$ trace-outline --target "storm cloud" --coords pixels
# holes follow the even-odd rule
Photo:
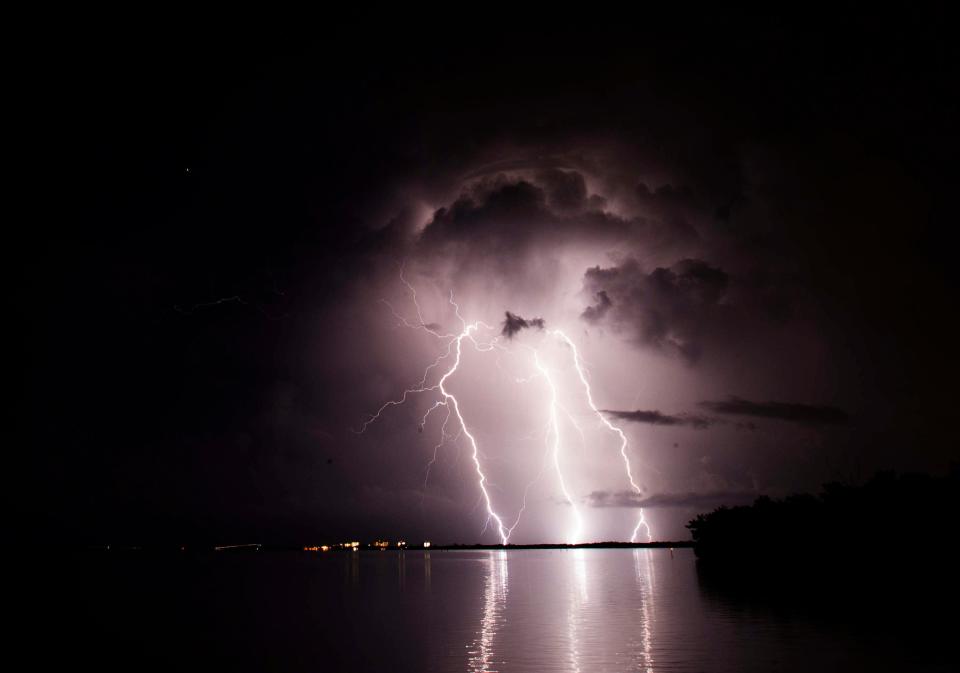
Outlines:
[[[504,337],[511,338],[520,331],[529,328],[534,328],[543,329],[545,325],[544,318],[539,318],[525,319],[506,310],[501,333]]]
[[[494,270],[498,276],[510,280],[514,285],[527,284],[540,269],[543,257],[565,249],[581,250],[592,247],[599,250],[632,249],[638,246],[673,257],[696,240],[696,232],[683,222],[663,218],[632,197],[625,199],[619,208],[611,208],[605,193],[589,191],[585,170],[550,168],[544,171],[537,166],[549,160],[531,159],[506,171],[477,177],[462,186],[452,201],[438,207],[412,242],[412,252],[434,266],[440,259],[458,274]],[[610,190],[629,190],[628,185],[617,185]]]
[[[694,492],[676,493],[662,493],[644,496],[633,491],[593,491],[587,497],[588,506],[600,508],[656,508],[677,507],[710,508],[725,505],[743,504],[751,502],[759,495],[755,492],[739,491],[726,491],[698,493]]]
[[[161,536],[269,541],[382,536],[473,541],[482,519],[472,470],[459,470],[464,438],[442,444],[444,415],[432,389],[391,407],[362,435],[350,431],[429,372],[428,388],[454,360],[437,336],[463,321],[486,321],[482,344],[499,335],[508,352],[482,352],[466,339],[460,369],[449,379],[497,487],[493,504],[513,520],[526,485],[540,467],[547,388],[525,349],[506,340],[542,320],[575,342],[598,407],[619,415],[638,478],[658,502],[689,502],[753,485],[783,491],[814,488],[841,467],[822,458],[844,455],[872,468],[939,470],[958,460],[952,436],[956,283],[951,238],[955,217],[956,111],[950,22],[929,32],[897,24],[749,19],[721,11],[678,21],[576,23],[558,32],[497,21],[496,30],[463,28],[438,60],[435,31],[365,23],[312,40],[259,44],[256,57],[234,58],[240,43],[195,50],[164,31],[154,42],[74,31],[39,82],[55,82],[33,97],[43,128],[33,134],[38,204],[53,189],[61,194],[40,227],[27,227],[15,271],[17,325],[23,324],[22,434],[9,471],[20,476],[6,495],[25,535],[48,541],[70,532],[82,541]],[[624,485],[618,438],[600,424],[583,422],[589,452],[561,416],[562,458],[574,499]],[[573,420],[593,419],[569,348],[544,334],[531,334]],[[560,491],[552,479],[534,486],[517,541],[558,540],[567,519],[545,504]],[[682,534],[685,513],[663,509],[650,518],[656,537]],[[384,495],[421,487],[447,509],[406,507]],[[73,89],[90,93],[57,124],[43,122]],[[629,534],[635,522],[624,512],[610,535]],[[436,454],[437,463],[424,484],[424,464]],[[418,298],[397,277],[399,263]]]
[[[842,409],[830,406],[771,401],[763,402],[756,402],[732,396],[726,400],[716,401],[702,401],[698,405],[715,413],[748,416],[779,420],[790,421],[806,425],[835,425],[846,424],[849,420],[849,415]]]
[[[614,410],[600,410],[605,414],[623,420],[633,422],[667,426],[686,426],[698,429],[706,429],[717,421],[706,417],[687,414],[675,415],[664,414],[657,410],[636,410],[632,411]]]
[[[727,292],[729,277],[724,271],[698,259],[683,259],[668,268],[658,267],[649,272],[645,271],[637,260],[631,258],[619,265],[607,268],[595,267],[587,270],[584,277],[584,289],[595,297],[596,303],[586,308],[580,316],[590,324],[608,323],[629,334],[639,344],[678,354],[689,362],[696,362],[702,354],[704,333],[709,331],[714,323],[721,319],[725,308],[722,304]]]

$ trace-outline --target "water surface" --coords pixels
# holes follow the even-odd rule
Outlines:
[[[96,662],[100,668],[152,668],[308,671],[536,671],[540,672],[671,671],[906,671],[947,670],[946,660],[927,642],[899,634],[899,622],[915,624],[927,616],[891,613],[878,621],[832,617],[829,609],[800,611],[747,602],[703,586],[691,550],[586,549],[558,550],[211,554],[188,558],[95,555],[64,565],[55,580],[30,589],[54,604],[30,616],[23,635],[47,634],[48,651],[36,651],[36,657],[67,658],[74,663]]]

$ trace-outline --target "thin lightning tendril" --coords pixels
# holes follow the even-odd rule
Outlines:
[[[445,350],[426,368],[420,381],[416,386],[406,389],[398,399],[388,401],[366,420],[356,433],[361,434],[389,408],[404,404],[411,395],[429,392],[437,392],[444,398],[437,401],[425,412],[418,427],[422,430],[431,413],[440,406],[447,407],[447,416],[441,429],[441,438],[434,450],[434,455],[427,468],[425,483],[429,477],[429,469],[436,460],[437,452],[447,438],[446,426],[452,413],[459,423],[459,433],[466,437],[471,447],[471,454],[478,480],[478,485],[488,514],[484,529],[493,520],[502,544],[507,544],[510,532],[494,509],[488,487],[488,479],[482,468],[478,443],[474,435],[470,432],[456,396],[447,389],[446,383],[457,372],[462,359],[464,339],[468,339],[478,351],[485,352],[499,347],[497,337],[488,342],[479,342],[474,334],[481,328],[493,329],[481,320],[468,324],[463,318],[451,291],[449,301],[462,327],[460,334],[442,334],[424,321],[422,311],[416,296],[416,289],[405,279],[401,265],[400,279],[410,292],[419,324],[415,324],[402,317],[387,301],[383,302],[400,322],[409,327],[426,331],[436,337],[449,339]],[[433,386],[426,384],[432,370],[439,368],[441,363],[451,358],[452,363]]]
[[[584,367],[577,348],[573,341],[564,333],[559,330],[551,330],[551,334],[555,335],[565,342],[572,350],[574,366],[583,385],[588,403],[591,409],[606,428],[615,433],[620,438],[620,453],[624,462],[628,479],[636,494],[641,495],[642,491],[633,476],[627,450],[628,441],[623,431],[618,427],[611,423],[607,417],[603,415],[593,400],[591,387],[587,378]],[[631,542],[635,542],[641,528],[645,529],[648,541],[652,541],[651,531],[645,519],[644,511],[642,506],[639,510],[639,519],[631,535]]]
[[[479,458],[479,448],[475,437],[469,430],[460,409],[458,399],[446,389],[445,383],[456,371],[460,365],[462,352],[462,340],[469,337],[477,328],[477,323],[468,325],[464,324],[464,329],[455,341],[456,346],[455,350],[456,356],[453,366],[445,372],[438,382],[437,387],[451,408],[458,420],[462,431],[471,445],[473,462],[478,476],[478,484],[483,495],[489,517],[495,521],[502,544],[506,545],[509,539],[509,535],[499,515],[494,511],[489,493],[487,489],[487,478],[483,471]],[[459,310],[457,306],[457,314],[459,318]]]
[[[574,515],[575,527],[569,539],[569,544],[575,544],[580,538],[582,527],[582,517],[566,486],[560,463],[560,448],[561,440],[557,412],[558,404],[556,387],[549,373],[540,360],[538,352],[534,351],[534,360],[537,368],[547,381],[550,392],[550,405],[549,426],[550,430],[548,437],[552,436],[552,455],[559,485],[566,501],[571,507]]]
[[[447,442],[465,436],[471,448],[471,455],[480,493],[478,501],[485,504],[487,515],[481,535],[491,524],[495,526],[502,544],[506,545],[525,511],[529,489],[541,478],[548,461],[551,457],[560,488],[573,513],[574,527],[569,539],[571,545],[581,539],[583,527],[582,515],[567,487],[561,466],[560,453],[562,444],[558,408],[566,416],[585,442],[583,431],[571,414],[559,404],[556,385],[549,370],[544,366],[536,349],[527,347],[532,351],[536,374],[523,378],[515,377],[516,383],[526,383],[541,376],[546,380],[550,393],[545,441],[546,450],[540,471],[525,487],[520,508],[512,525],[507,526],[494,509],[489,489],[490,484],[480,461],[481,454],[476,437],[470,432],[456,396],[445,385],[458,370],[462,360],[464,339],[468,340],[478,352],[507,351],[500,343],[500,336],[486,341],[478,340],[477,333],[480,329],[495,330],[492,326],[481,321],[468,323],[463,317],[451,291],[448,300],[462,326],[458,334],[441,332],[437,326],[424,320],[415,289],[406,279],[401,265],[399,278],[409,292],[416,310],[417,322],[412,322],[399,313],[388,301],[382,300],[399,323],[409,328],[425,331],[436,338],[447,342],[435,360],[426,367],[420,380],[416,385],[403,391],[400,397],[386,402],[355,431],[360,435],[390,407],[403,405],[411,395],[434,392],[443,398],[434,402],[422,416],[418,428],[422,432],[431,414],[441,406],[446,412],[440,431],[440,438],[425,469],[424,492],[429,480],[430,472],[437,459],[439,451]],[[575,343],[561,330],[551,330],[547,333],[556,337],[572,349],[574,367],[583,386],[589,407],[605,427],[620,438],[620,451],[631,487],[639,494],[643,493],[634,478],[627,450],[628,441],[623,431],[605,417],[594,402],[585,367]],[[634,543],[641,528],[645,530],[648,541],[652,541],[651,532],[641,507],[640,516],[630,538]],[[452,361],[433,386],[427,383],[433,371],[439,369],[447,360]],[[448,434],[447,427],[452,417],[456,417],[458,427],[455,435]],[[499,355],[496,364],[500,366]]]
[[[450,418],[450,407],[444,403],[438,402],[431,410],[438,405],[442,405],[446,408],[447,412],[441,427],[441,438],[435,446],[433,452],[432,458],[427,464],[425,471],[424,482],[424,495],[428,484],[431,469],[437,459],[439,450],[446,442],[449,438],[446,432],[446,428]],[[420,428],[423,428],[427,417],[429,414],[429,410],[421,422]]]

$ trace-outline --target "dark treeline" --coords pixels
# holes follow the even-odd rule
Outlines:
[[[739,590],[756,589],[766,592],[817,595],[826,590],[833,596],[863,597],[880,595],[925,600],[958,596],[956,540],[960,519],[960,469],[955,467],[947,477],[936,477],[914,474],[879,473],[863,485],[827,483],[819,495],[801,494],[780,499],[758,498],[753,505],[718,509],[688,522],[702,580],[715,587],[734,586]]]

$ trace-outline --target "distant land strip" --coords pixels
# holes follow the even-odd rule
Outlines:
[[[626,542],[609,541],[577,544],[550,543],[534,544],[465,544],[461,543],[447,544],[412,544],[380,546],[370,543],[357,543],[353,546],[349,543],[311,546],[258,544],[210,545],[206,544],[182,545],[84,545],[73,548],[77,550],[115,552],[207,552],[238,553],[271,551],[348,552],[355,548],[359,551],[431,551],[516,550],[559,549],[674,548],[689,548],[694,546],[694,542],[690,540],[680,541]]]

